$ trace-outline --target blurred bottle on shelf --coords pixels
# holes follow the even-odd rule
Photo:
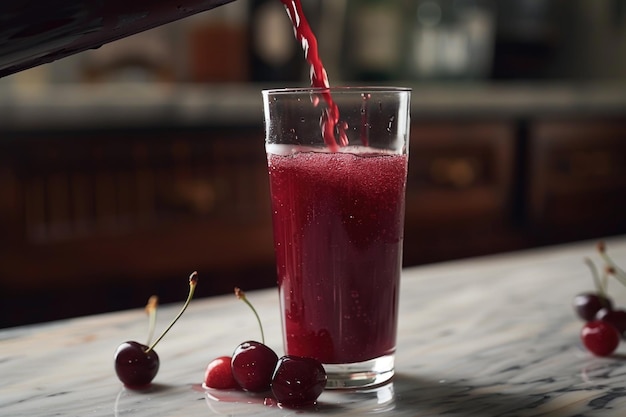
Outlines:
[[[185,33],[187,52],[187,80],[194,82],[210,83],[221,82],[245,82],[250,80],[248,45],[247,47],[248,29],[247,0],[239,0],[208,13],[200,14],[187,19]]]
[[[250,0],[249,15],[249,31],[248,42],[250,54],[250,68],[252,81],[259,82],[280,82],[290,83],[304,81],[308,76],[301,46],[297,42],[294,36],[293,27],[280,0]],[[315,33],[317,23],[319,0],[303,0],[302,5],[307,19]]]
[[[580,33],[593,33],[596,37],[600,31],[598,27],[591,27],[589,18],[593,14],[591,9],[601,3],[606,6],[610,2],[571,2],[567,5],[548,0],[518,0],[499,4],[498,11],[497,34],[495,47],[493,79],[545,78],[550,69],[558,60],[559,51],[564,39],[570,39],[575,49],[576,62],[572,62],[564,65],[576,68],[573,73],[590,61],[582,56],[584,47],[580,43]],[[585,16],[584,22],[575,23],[577,30],[567,35],[560,31],[570,22],[577,22],[576,11],[581,16]],[[583,26],[585,30],[578,30]]]
[[[397,79],[401,74],[405,59],[406,42],[405,29],[405,16],[408,2],[403,0],[348,0],[345,18],[345,29],[343,37],[344,78],[354,81],[383,81]]]
[[[406,68],[408,77],[415,79],[473,79],[486,78],[490,76],[493,52],[495,19],[494,5],[488,0],[420,0],[415,3],[413,22],[410,32],[410,48],[408,64]]]
[[[15,2],[7,1],[0,2],[0,77],[14,73],[86,50],[99,47],[104,44],[220,6],[233,0],[106,0],[81,1],[77,0],[36,0]]]

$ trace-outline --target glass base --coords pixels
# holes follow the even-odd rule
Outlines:
[[[382,384],[390,380],[394,374],[394,355],[392,354],[362,362],[343,364],[323,364],[327,374],[327,382],[326,389],[356,389],[375,386]]]

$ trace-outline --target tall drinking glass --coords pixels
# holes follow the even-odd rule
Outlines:
[[[278,283],[285,353],[289,355],[312,357],[322,362],[328,374],[328,388],[356,388],[380,384],[393,377],[396,342],[399,286],[401,272],[410,117],[410,89],[369,87],[318,89],[312,88],[263,90],[267,154]],[[328,129],[329,119],[337,122],[334,129]],[[338,108],[338,120],[332,116]]]

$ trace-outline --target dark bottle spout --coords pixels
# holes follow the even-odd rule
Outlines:
[[[30,1],[0,1],[0,77],[53,61],[89,49],[97,48],[101,45],[217,7],[234,0],[120,0],[34,0]]]

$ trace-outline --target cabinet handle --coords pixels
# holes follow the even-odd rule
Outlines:
[[[182,182],[178,182],[173,190],[174,194],[172,197],[175,202],[187,208],[192,213],[202,215],[207,214],[214,210],[218,202],[218,197],[216,188],[209,180],[203,179],[190,180],[192,179]]]
[[[430,179],[434,184],[446,186],[451,186],[457,188],[467,188],[476,182],[478,175],[478,161],[474,158],[467,158],[459,157],[457,158],[444,157],[432,159],[429,169],[429,173]]]

